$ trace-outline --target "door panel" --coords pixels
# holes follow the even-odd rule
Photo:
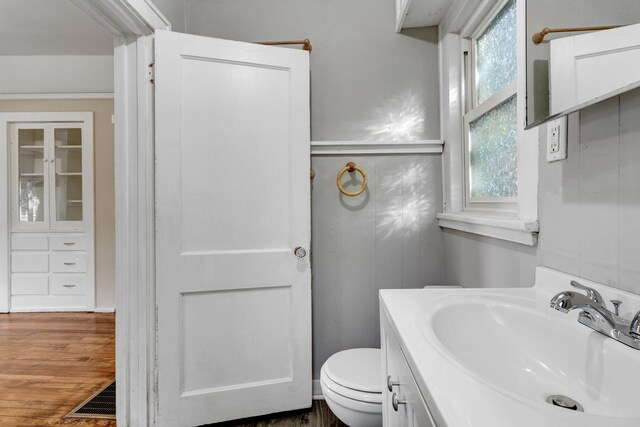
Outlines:
[[[182,64],[182,98],[182,117],[187,118],[189,125],[183,128],[182,137],[188,141],[207,141],[207,144],[187,144],[182,147],[182,162],[184,169],[182,185],[183,198],[182,217],[185,222],[198,222],[201,227],[185,228],[182,237],[184,251],[210,251],[253,250],[257,248],[269,248],[290,249],[291,193],[290,155],[292,139],[289,130],[291,89],[289,82],[290,70],[282,68],[202,60],[197,58],[186,58]],[[219,201],[224,201],[225,209],[219,209]],[[202,191],[207,191],[209,197],[202,199]],[[240,212],[243,222],[236,221]],[[196,80],[199,84],[188,84]]]
[[[309,73],[307,52],[166,32],[156,32],[156,222],[159,425],[190,426],[302,408],[311,406],[311,347],[310,268],[308,257],[299,260],[293,253],[294,246],[309,247]]]

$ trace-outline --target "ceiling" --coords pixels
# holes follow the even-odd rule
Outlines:
[[[69,0],[0,0],[0,55],[113,55],[113,36]]]

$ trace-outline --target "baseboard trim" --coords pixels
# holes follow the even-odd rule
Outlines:
[[[0,94],[0,100],[11,100],[15,101],[22,100],[51,100],[84,99],[114,99],[114,93],[26,93],[17,93],[15,94]]]
[[[79,307],[21,307],[19,308],[12,308],[8,311],[11,313],[32,313],[45,312],[49,313],[62,312],[71,312],[84,313],[93,312],[95,311]]]
[[[315,400],[324,400],[323,392],[322,391],[321,387],[320,380],[312,380],[312,399]]]
[[[90,310],[77,307],[27,307],[25,308],[11,308],[9,312],[1,312],[4,313],[29,313],[46,312],[51,313],[58,312],[62,312],[97,313],[115,313],[115,308],[98,308],[94,310]]]

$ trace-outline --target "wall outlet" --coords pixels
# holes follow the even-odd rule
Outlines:
[[[552,162],[565,159],[567,158],[567,116],[548,122],[547,127],[547,162]]]

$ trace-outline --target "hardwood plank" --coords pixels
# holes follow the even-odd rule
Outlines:
[[[112,420],[64,419],[65,415],[104,385],[115,377],[115,314],[73,313],[13,313],[0,315],[0,427],[94,426],[115,427],[116,423]]]
[[[295,411],[279,414],[274,414],[266,416],[214,424],[210,424],[209,427],[274,427],[272,426],[284,427],[348,427],[338,419],[331,411],[324,400],[314,400],[311,408],[306,410]]]

